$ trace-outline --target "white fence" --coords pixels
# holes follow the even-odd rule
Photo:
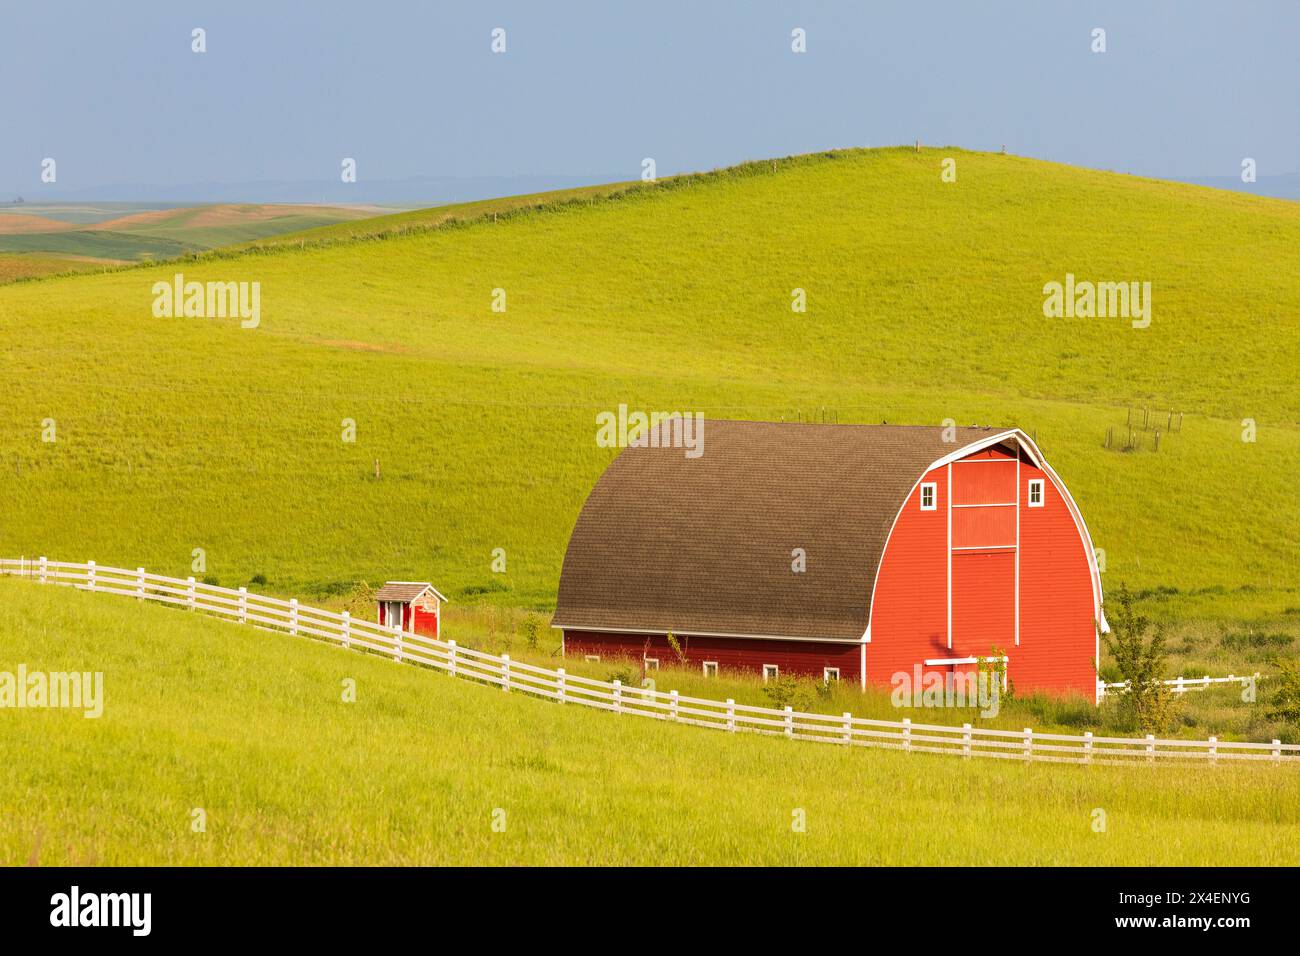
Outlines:
[[[1251,761],[1300,762],[1300,744],[1225,742],[1212,737],[1203,741],[1110,737],[1002,730],[912,723],[910,719],[889,721],[799,712],[698,698],[571,675],[564,670],[539,667],[408,632],[286,600],[151,573],[77,563],[41,559],[0,559],[0,574],[18,575],[38,581],[163,603],[218,615],[240,623],[314,638],[442,671],[457,677],[566,704],[732,732],[753,732],[827,743],[975,757],[1090,764]]]
[[[1206,675],[1200,678],[1192,678],[1180,677],[1159,682],[1172,688],[1174,693],[1180,694],[1194,690],[1204,690],[1215,684],[1247,683],[1262,680],[1267,675],[1256,674],[1243,676],[1231,675],[1216,678]],[[1098,698],[1099,702],[1110,690],[1127,690],[1128,682],[1099,683],[1098,682]]]

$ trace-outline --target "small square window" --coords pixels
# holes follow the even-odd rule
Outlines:
[[[718,674],[718,663],[715,661],[703,661],[703,673],[705,677],[716,677]]]
[[[779,677],[779,669],[778,665],[772,664],[764,664],[762,669],[764,682]]]
[[[585,657],[585,661],[590,662],[600,662],[600,655],[596,654],[586,654]]]
[[[929,482],[920,484],[920,510],[925,511],[932,511],[936,510],[937,492],[937,487],[936,483]]]
[[[646,657],[644,661],[647,670],[659,670],[659,659]]]
[[[833,681],[840,681],[840,669],[837,667],[825,667],[823,672],[824,682],[828,684]]]
[[[1028,507],[1042,507],[1044,503],[1044,479],[1031,479],[1028,484]]]

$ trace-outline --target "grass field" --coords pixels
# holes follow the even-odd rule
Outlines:
[[[1121,768],[1020,765],[834,747],[668,726],[510,695],[374,657],[128,600],[0,579],[0,660],[38,670],[90,670],[104,673],[104,713],[96,720],[68,710],[0,711],[0,864],[697,864],[1295,864],[1300,861],[1300,774],[1277,766]],[[206,813],[206,833],[191,830],[196,807]],[[356,702],[341,700],[346,679],[355,680]],[[791,829],[797,809],[805,814],[806,833]],[[1093,831],[1101,810],[1105,832]]]
[[[122,264],[116,260],[106,259],[96,259],[92,257],[50,255],[39,253],[0,253],[0,284],[22,278],[31,278],[87,271],[100,271]]]
[[[1188,674],[1267,671],[1270,653],[1294,655],[1300,620],[1296,546],[1300,284],[1294,270],[1300,214],[1297,204],[957,149],[879,149],[794,158],[661,183],[431,210],[316,229],[259,248],[101,275],[31,281],[0,288],[0,377],[15,386],[0,424],[0,471],[7,483],[0,552],[103,562],[185,576],[202,548],[208,576],[232,586],[263,574],[269,591],[328,601],[359,580],[430,579],[453,598],[448,626],[470,625],[478,607],[550,609],[565,543],[583,499],[613,453],[595,445],[595,414],[620,405],[740,418],[1016,424],[1031,432],[1073,492],[1106,559],[1105,584],[1129,583],[1176,632],[1174,665]],[[181,269],[187,278],[261,282],[262,324],[252,331],[223,320],[153,319],[151,285]],[[1072,273],[1081,279],[1152,282],[1152,325],[1135,330],[1126,319],[1044,319],[1042,286]],[[1130,407],[1149,422],[1131,453],[1103,447],[1108,429],[1124,438]],[[1291,643],[1271,647],[1228,639],[1235,634],[1283,634]],[[958,182],[940,182],[940,159],[957,158]],[[790,311],[793,288],[807,290],[808,313]],[[493,289],[506,291],[507,312],[492,312]],[[507,553],[506,573],[491,571],[495,548]],[[46,418],[56,423],[57,441],[41,441]],[[1244,418],[1256,423],[1255,441],[1242,441]],[[1182,428],[1153,437],[1178,412]],[[344,442],[345,420],[356,422],[356,442]]]

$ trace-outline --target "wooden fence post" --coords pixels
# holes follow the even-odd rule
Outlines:
[[[566,702],[566,670],[563,668],[558,668],[556,672],[557,676],[557,687],[558,699],[562,704]]]
[[[670,719],[674,721],[679,720],[679,692],[674,689],[670,691]]]
[[[145,582],[145,572],[143,567],[136,568],[137,577],[136,594],[138,600],[144,600]]]
[[[43,584],[47,583],[48,567],[48,561],[45,556],[41,556],[39,560],[39,583]]]
[[[1209,736],[1209,761],[1212,765],[1217,763],[1217,736]]]
[[[965,759],[971,757],[972,727],[970,723],[963,723],[963,737],[962,754]]]
[[[246,587],[241,586],[239,589],[238,622],[241,624],[247,624],[247,594]]]
[[[501,655],[502,665],[502,690],[509,693],[510,687],[510,656],[506,654]],[[614,681],[617,688],[618,682]],[[618,709],[616,699],[616,710]],[[617,698],[617,689],[616,690],[616,696]]]
[[[341,613],[342,621],[342,626],[343,646],[350,649],[351,627],[351,617],[350,612],[345,610]]]
[[[1032,760],[1033,754],[1033,733],[1032,728],[1024,728],[1024,750],[1023,754],[1025,760]]]
[[[296,598],[292,598],[290,602],[289,618],[290,622],[290,634],[296,637],[298,630],[298,602]]]
[[[96,582],[96,567],[94,561],[87,561],[87,582],[89,590],[94,591]]]
[[[1093,748],[1093,731],[1086,731],[1084,734],[1084,757],[1083,762],[1087,764],[1092,762]]]
[[[1185,692],[1184,679],[1180,674],[1175,680],[1174,692],[1180,695]]]
[[[734,699],[729,698],[726,700],[727,710],[727,720],[726,729],[730,732],[734,732],[736,728],[735,721],[735,704]]]
[[[787,737],[793,737],[793,709],[791,705],[784,706],[785,716],[785,725],[784,732]]]
[[[447,641],[449,653],[449,674],[453,677],[457,677],[457,642],[454,640]]]
[[[1274,763],[1281,763],[1281,743],[1280,739],[1274,739],[1271,741],[1272,745],[1272,754]]]
[[[904,751],[911,751],[911,718],[904,718],[902,722],[903,724],[903,747]]]
[[[1146,734],[1146,750],[1148,762],[1154,762],[1155,758],[1155,738],[1154,734]]]
[[[852,717],[850,712],[844,712],[842,716],[843,720],[843,734],[842,739],[845,744],[851,744],[852,738]]]
[[[195,579],[192,575],[187,578],[187,606],[188,610],[193,611],[196,605],[196,596]]]
[[[400,663],[403,659],[404,654],[403,639],[403,631],[399,624],[394,630],[394,639],[395,643],[394,660]]]

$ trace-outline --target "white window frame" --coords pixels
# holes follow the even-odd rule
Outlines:
[[[658,670],[660,662],[658,658],[645,657],[643,660],[647,669],[654,670]]]
[[[921,511],[937,511],[937,482],[923,482],[920,486],[920,493],[919,502]],[[926,499],[927,491],[929,492],[930,504],[926,505]]]
[[[779,665],[773,664],[762,664],[763,681],[766,682],[771,679],[779,678],[780,674]]]
[[[586,662],[596,663],[600,662],[601,658],[599,654],[585,654],[584,658]]]
[[[717,661],[706,661],[702,661],[702,666],[703,676],[707,678],[712,677],[717,677],[719,672],[719,666]]]
[[[1045,480],[1040,478],[1038,479],[1030,479],[1028,483],[1027,500],[1028,507],[1043,507],[1045,502]],[[1037,489],[1038,495],[1038,499],[1035,503],[1034,496],[1035,488]]]
[[[829,684],[831,680],[839,681],[841,677],[840,667],[823,667],[823,680],[825,684]]]

